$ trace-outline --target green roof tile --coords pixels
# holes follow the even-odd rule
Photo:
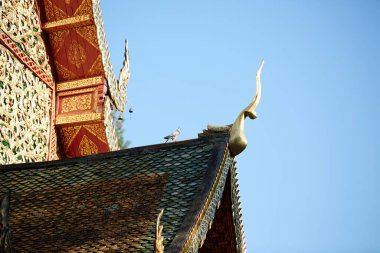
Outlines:
[[[70,251],[89,252],[153,252],[155,233],[156,217],[162,207],[165,211],[160,223],[164,226],[164,246],[169,246],[179,230],[185,231],[185,218],[199,201],[197,198],[207,196],[205,190],[210,189],[213,182],[209,177],[215,175],[224,155],[227,139],[225,134],[214,137],[207,137],[186,141],[143,147],[67,160],[31,164],[2,166],[0,170],[0,197],[10,191],[10,227],[14,252],[66,252]]]

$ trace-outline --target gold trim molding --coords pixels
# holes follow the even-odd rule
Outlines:
[[[58,97],[66,96],[71,95],[75,95],[84,93],[88,93],[93,92],[97,89],[95,88],[85,88],[87,89],[75,90],[69,91],[58,93]]]
[[[57,92],[65,91],[75,89],[85,88],[93,86],[96,86],[100,84],[103,84],[104,80],[103,76],[98,76],[94,77],[88,78],[72,81],[66,82],[62,82],[57,84]]]
[[[53,32],[65,29],[73,28],[93,24],[93,20],[91,16],[87,14],[88,15],[84,15],[72,17],[56,21],[50,22],[48,22],[43,25],[43,29],[47,32]]]
[[[66,116],[59,115],[57,116],[56,121],[56,125],[61,125],[70,124],[81,123],[91,121],[96,121],[103,120],[102,113],[86,113],[88,114],[69,115],[70,116],[64,115]]]

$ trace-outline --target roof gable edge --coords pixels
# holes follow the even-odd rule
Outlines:
[[[227,144],[228,138],[217,138],[212,140],[216,148],[214,149],[209,161],[208,167],[204,176],[203,181],[199,188],[190,209],[185,218],[179,230],[170,245],[167,246],[166,252],[191,252],[191,249],[201,247],[201,242],[205,239],[209,226],[209,222],[213,220],[217,207],[220,203],[228,172],[233,160],[230,157]]]

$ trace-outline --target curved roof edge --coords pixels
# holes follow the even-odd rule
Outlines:
[[[208,129],[199,134],[199,138],[212,138],[217,142],[221,142],[214,151],[202,183],[188,213],[175,237],[165,251],[169,253],[182,252],[197,252],[202,247],[208,236],[208,233],[212,227],[214,219],[228,188],[228,194],[230,194],[230,202],[225,204],[230,205],[228,214],[233,221],[233,228],[235,236],[233,244],[235,248],[233,252],[243,253],[246,252],[246,247],[240,201],[239,188],[236,169],[236,160],[231,155],[228,149],[228,143],[223,143],[224,139],[214,139],[217,136],[223,136],[228,139],[229,135],[230,126],[217,127],[208,125]]]

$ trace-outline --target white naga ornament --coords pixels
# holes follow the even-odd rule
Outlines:
[[[105,33],[104,28],[100,3],[100,0],[92,0],[94,19],[95,25],[96,23],[98,41],[99,45],[106,78],[107,78],[110,96],[113,104],[117,110],[123,112],[127,101],[126,91],[128,82],[130,77],[129,58],[128,41],[125,42],[125,55],[123,64],[122,68],[120,72],[118,81],[116,81],[114,73],[112,67]]]
[[[46,159],[48,151],[49,129],[50,120],[49,117],[49,109],[51,106],[51,93],[45,84],[20,62],[4,47],[0,45],[0,164],[6,164],[42,161]]]

